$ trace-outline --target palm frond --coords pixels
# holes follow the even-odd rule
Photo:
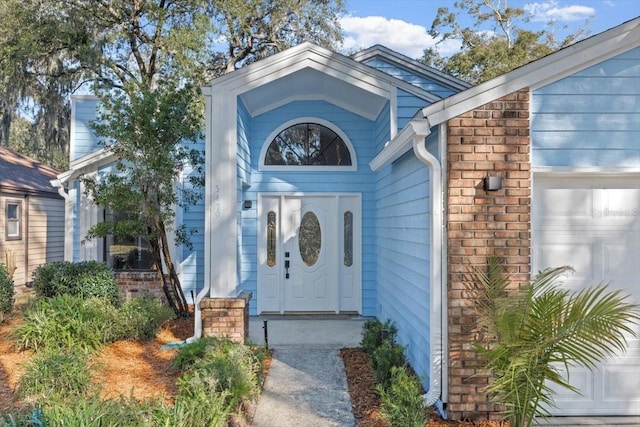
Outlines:
[[[570,366],[580,366],[592,369],[607,357],[626,350],[628,337],[635,335],[633,326],[640,323],[639,306],[629,301],[629,296],[619,291],[609,291],[608,285],[600,285],[574,292],[558,287],[562,277],[575,270],[568,266],[546,269],[538,273],[529,284],[516,289],[510,289],[510,279],[503,269],[499,257],[489,257],[486,268],[474,267],[473,276],[475,283],[472,287],[480,319],[479,324],[495,341],[491,343],[478,343],[475,350],[486,359],[486,366],[493,374],[493,381],[486,389],[494,402],[502,404],[513,427],[527,427],[535,417],[544,417],[549,414],[545,408],[553,407],[553,384],[577,393],[576,387],[571,385],[566,374]]]

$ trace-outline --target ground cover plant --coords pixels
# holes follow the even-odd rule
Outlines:
[[[41,283],[41,295],[21,308],[10,325],[2,325],[0,344],[0,426],[122,426],[225,425],[229,418],[237,416],[242,403],[257,396],[262,384],[262,368],[266,353],[258,348],[233,343],[227,340],[203,339],[187,345],[180,350],[160,350],[161,344],[183,340],[193,335],[193,319],[175,318],[174,311],[161,301],[142,297],[123,302],[104,291],[101,279],[84,278],[85,283],[101,284],[88,293],[80,289],[66,279],[54,277],[60,271],[86,271],[94,267],[75,268],[59,263],[54,267],[40,269],[40,279],[48,277],[59,282],[55,287]],[[179,325],[179,335],[158,339],[170,325]],[[158,333],[163,324],[165,329]]]
[[[8,269],[4,264],[0,264],[0,323],[3,322],[5,316],[9,315],[12,311],[14,302],[14,284],[11,276]]]

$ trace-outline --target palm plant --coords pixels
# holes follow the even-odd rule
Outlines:
[[[548,417],[546,408],[554,405],[552,384],[574,391],[578,391],[563,374],[569,366],[580,366],[592,369],[605,358],[626,349],[626,335],[636,336],[633,328],[639,321],[638,305],[632,303],[619,291],[609,291],[606,285],[599,285],[574,292],[558,288],[559,278],[574,270],[567,266],[546,269],[538,273],[529,283],[514,290],[508,289],[511,281],[499,258],[491,255],[488,259],[488,268],[474,267],[471,289],[476,301],[479,319],[478,330],[481,343],[476,344],[476,350],[486,361],[486,367],[493,375],[493,380],[486,390],[494,403],[502,405],[512,427],[530,427],[535,417]]]

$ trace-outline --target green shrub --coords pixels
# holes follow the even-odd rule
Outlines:
[[[19,383],[19,396],[24,397],[34,397],[38,400],[45,401],[55,396],[67,398],[75,398],[85,396],[92,387],[87,355],[79,353],[56,351],[48,351],[38,355],[26,365],[25,372]]]
[[[179,380],[179,391],[174,405],[170,407],[162,406],[156,406],[154,410],[150,412],[149,417],[150,425],[167,426],[222,426],[227,425],[227,419],[238,407],[233,405],[230,391],[221,389],[216,378],[208,375],[206,371],[199,370],[192,372]]]
[[[230,406],[235,407],[242,401],[255,396],[260,391],[261,381],[262,353],[254,347],[234,343],[228,339],[212,338],[203,338],[182,348],[177,355],[172,364],[173,368],[185,370],[185,372],[179,381],[179,389],[186,394],[192,394],[193,383],[196,385],[196,391],[204,383],[213,388],[209,392],[222,393],[228,396],[227,399]]]
[[[377,390],[380,396],[381,403],[380,410],[382,417],[393,427],[420,427],[424,426],[428,419],[424,405],[424,401],[421,394],[422,390],[421,385],[417,378],[413,375],[409,374],[406,368],[401,366],[396,366],[391,369],[391,376],[389,386],[386,388],[379,384]]]
[[[61,295],[50,298],[42,298],[35,301],[24,309],[23,314],[24,322],[16,327],[15,333],[18,346],[23,349],[29,348],[39,351],[45,348],[50,349],[72,349],[76,351],[89,352],[99,347],[104,341],[104,336],[107,332],[110,324],[104,322],[105,317],[103,312],[104,304],[98,304],[91,300],[85,301],[77,297],[69,295]]]
[[[398,330],[394,323],[388,318],[384,323],[377,319],[370,319],[366,321],[363,327],[361,346],[367,354],[372,355],[376,349],[382,345],[384,341],[388,340],[392,343],[395,343]]]
[[[85,261],[76,263],[66,262],[55,262],[41,265],[33,272],[33,286],[38,296],[52,297],[64,294],[79,296],[85,299],[95,297],[105,299],[118,306],[121,301],[118,286],[112,272],[104,263],[95,261]]]
[[[90,352],[101,346],[121,339],[140,340],[153,339],[162,324],[175,316],[173,311],[158,300],[153,300],[142,297],[133,299],[117,308],[105,299],[93,298],[84,300],[80,297],[64,294],[50,298],[41,298],[25,308],[23,314],[24,322],[16,327],[15,332],[18,346],[23,349],[30,348],[38,351],[44,348],[75,349],[75,351]]]
[[[404,348],[403,346],[394,344],[389,340],[385,340],[373,353],[371,357],[371,362],[376,378],[376,383],[386,388],[389,384],[392,374],[393,367],[403,367],[405,363]]]
[[[126,302],[118,309],[117,318],[113,320],[114,340],[120,339],[139,340],[150,340],[155,337],[163,323],[174,318],[176,314],[171,308],[164,304],[158,299],[153,299],[146,297],[137,297]]]
[[[71,399],[62,399],[55,397],[51,400],[43,403],[39,419],[44,426],[68,426],[101,427],[140,426],[145,425],[145,411],[148,405],[144,403],[140,403],[132,399],[128,400],[121,398],[102,400],[95,394],[85,398]]]
[[[0,264],[0,322],[4,321],[3,320],[5,315],[11,314],[13,308],[14,300],[14,283],[5,265]]]
[[[219,345],[223,340],[213,337],[203,337],[179,349],[179,351],[171,362],[172,369],[180,370],[184,370],[192,367],[204,359],[207,353],[207,348],[210,347]]]

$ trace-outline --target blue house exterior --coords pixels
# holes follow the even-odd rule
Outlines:
[[[437,404],[453,418],[479,417],[492,411],[482,393],[482,377],[473,352],[473,308],[463,290],[465,268],[493,253],[503,256],[517,281],[526,281],[535,270],[569,263],[578,271],[566,284],[574,289],[608,279],[640,303],[640,40],[640,17],[472,88],[468,85],[378,45],[347,58],[307,42],[219,78],[203,89],[206,107],[206,132],[202,147],[206,157],[206,184],[204,201],[177,216],[176,222],[196,229],[192,249],[175,248],[185,295],[195,294],[196,306],[205,298],[232,297],[251,291],[250,314],[346,313],[394,320],[411,365],[424,379],[426,404]],[[83,231],[100,219],[100,209],[83,198],[79,175],[106,172],[114,159],[99,147],[88,125],[99,105],[93,97],[75,97],[73,103],[71,170],[59,176],[59,184],[68,184],[66,260],[101,259],[100,242],[83,242]],[[640,340],[629,337],[629,352],[591,372],[571,371],[583,393],[582,397],[559,395],[558,415],[640,415],[640,380],[630,374],[640,369]],[[502,188],[486,191],[483,186],[486,176],[502,177]],[[196,335],[203,327],[196,319]]]

